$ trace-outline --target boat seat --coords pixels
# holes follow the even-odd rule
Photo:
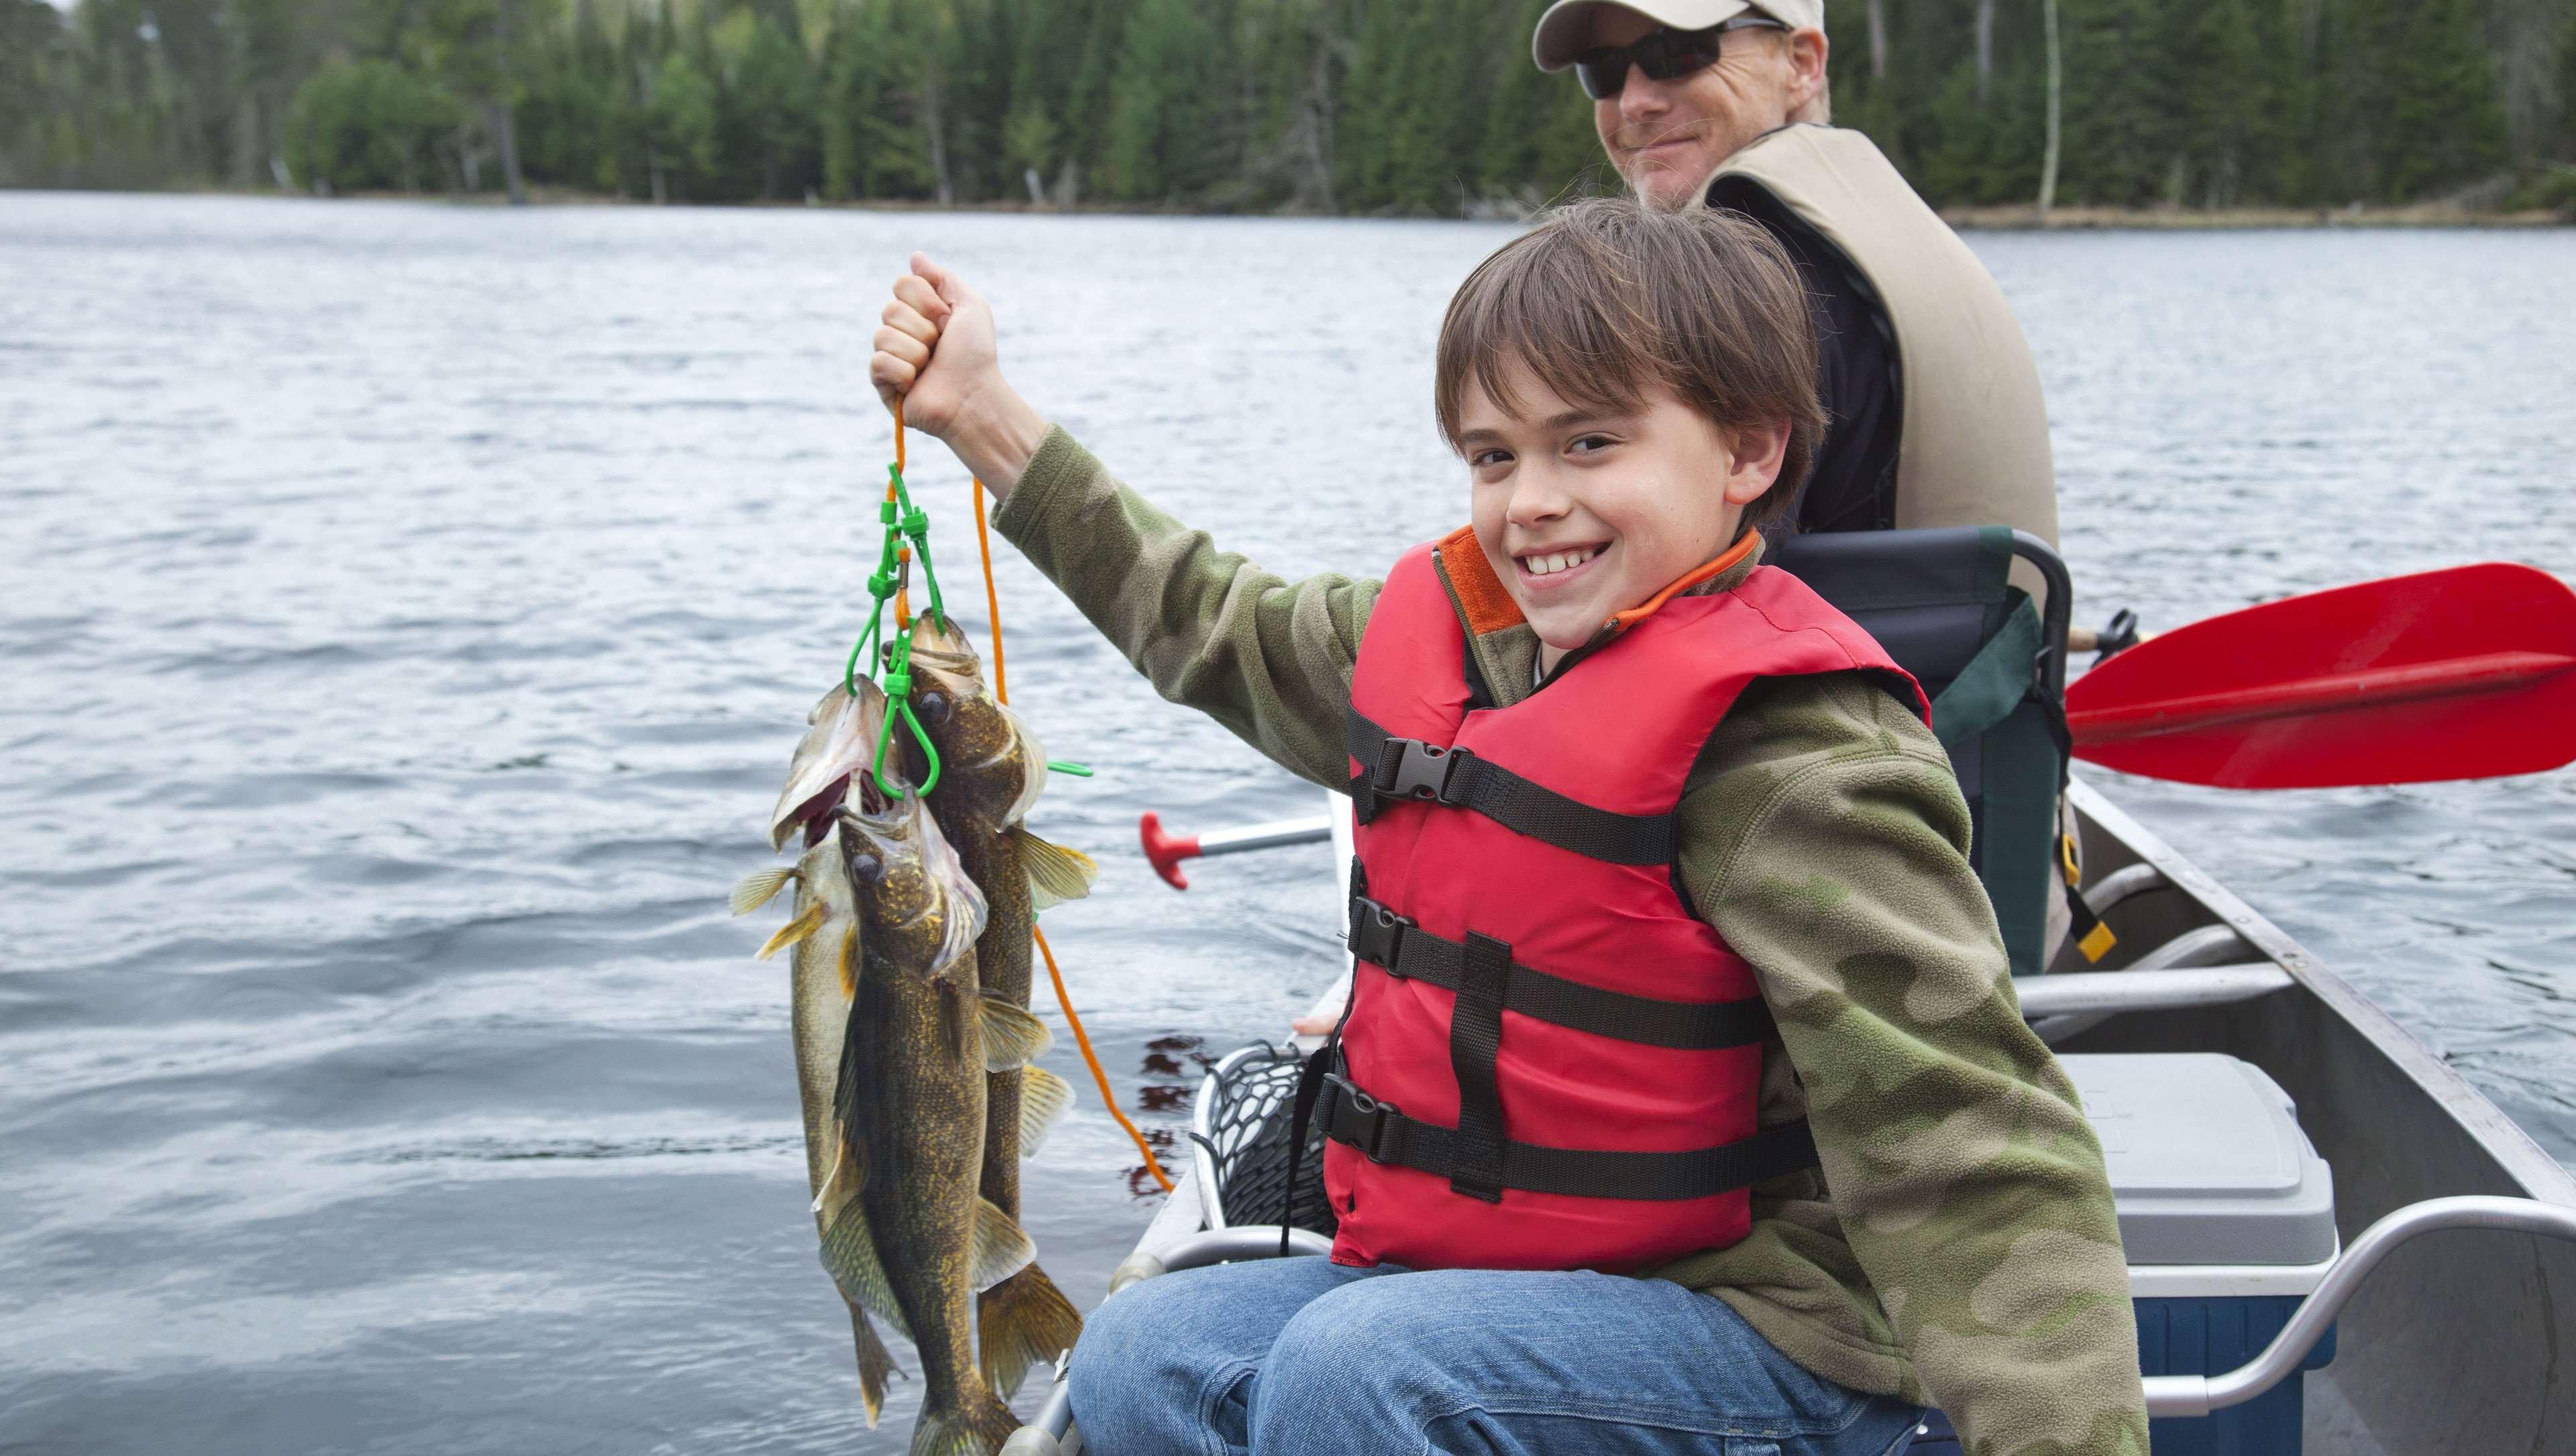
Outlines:
[[[2066,569],[2054,551],[2036,536],[1999,527],[1876,530],[1788,536],[1769,545],[1764,560],[1789,572],[1871,634],[1933,701],[1933,726],[1948,752],[1971,815],[1971,859],[1994,907],[2015,976],[2037,975],[2046,969],[2051,898],[2065,894],[2058,873],[2058,799],[2066,780],[2068,745],[2062,710],[2071,590]],[[2007,576],[2018,559],[2035,567],[2046,584],[2045,616]]]

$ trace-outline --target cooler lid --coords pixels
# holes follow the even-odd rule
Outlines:
[[[2128,1261],[2133,1265],[2306,1265],[2333,1258],[2338,1248],[2330,1171],[2299,1129],[2291,1098],[2259,1068],[2225,1054],[2071,1055],[2060,1057],[2102,1142]]]

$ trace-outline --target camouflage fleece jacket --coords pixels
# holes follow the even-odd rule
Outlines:
[[[1941,745],[1905,707],[1854,673],[1766,681],[1747,691],[1704,748],[1679,804],[1680,867],[1695,907],[1755,969],[1780,1033],[1766,1054],[1761,1122],[1809,1117],[1823,1165],[1755,1188],[1751,1236],[1650,1272],[1724,1300],[1786,1355],[1840,1385],[1939,1405],[1973,1453],[2145,1453],[2147,1430],[2123,1256],[2102,1156],[2069,1078],[2020,1018],[1994,916],[1968,861],[1969,815]],[[995,523],[1169,699],[1205,712],[1291,772],[1329,788],[1346,784],[1344,726],[1354,662],[1379,583],[1330,575],[1286,583],[1155,510],[1059,429],[1050,432]],[[1520,623],[1471,638],[1484,678],[1503,707],[1535,692],[1536,635]],[[1750,560],[1700,589],[1729,590],[1754,567]]]

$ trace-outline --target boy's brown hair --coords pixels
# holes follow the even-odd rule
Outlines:
[[[1781,472],[1769,491],[1746,508],[1744,528],[1757,529],[1788,513],[1807,477],[1827,418],[1817,395],[1817,346],[1803,286],[1791,258],[1767,231],[1736,213],[1703,206],[1663,212],[1626,197],[1602,197],[1569,204],[1492,254],[1469,275],[1449,304],[1436,349],[1435,404],[1441,432],[1456,448],[1464,393],[1471,381],[1506,411],[1521,411],[1506,378],[1516,361],[1568,403],[1606,410],[1630,410],[1657,384],[1721,427],[1735,429],[1786,419],[1790,433]]]

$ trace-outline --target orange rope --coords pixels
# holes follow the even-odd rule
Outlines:
[[[1109,1113],[1134,1141],[1147,1170],[1166,1193],[1175,1187],[1142,1133],[1118,1105],[1107,1075],[1069,998],[1065,982],[1043,932],[1032,925],[1033,938],[1049,972],[1055,995]],[[980,478],[973,480],[973,503],[993,647],[994,680],[997,700],[1007,704],[998,603]]]
[[[898,502],[898,480],[905,466],[906,455],[902,397],[898,396],[893,404],[895,455],[893,471],[886,488],[885,501],[890,508]],[[898,587],[894,600],[895,619],[898,630],[909,630],[911,619],[908,603],[908,573],[898,573]],[[909,563],[910,547],[902,544],[898,549],[898,563]]]
[[[1035,942],[1045,961],[1058,999],[1084,1058],[1102,1094],[1105,1105],[1113,1117],[1132,1139],[1145,1160],[1146,1169],[1167,1193],[1173,1190],[1173,1181],[1163,1169],[1143,1135],[1117,1104],[1101,1064],[1083,1027],[1070,1004],[1064,981],[1044,935],[1033,927]]]
[[[1007,706],[1008,700],[995,578],[991,566],[991,557],[983,488],[979,478],[972,478],[972,501],[979,551],[984,569],[984,581],[987,598],[996,699]]]

